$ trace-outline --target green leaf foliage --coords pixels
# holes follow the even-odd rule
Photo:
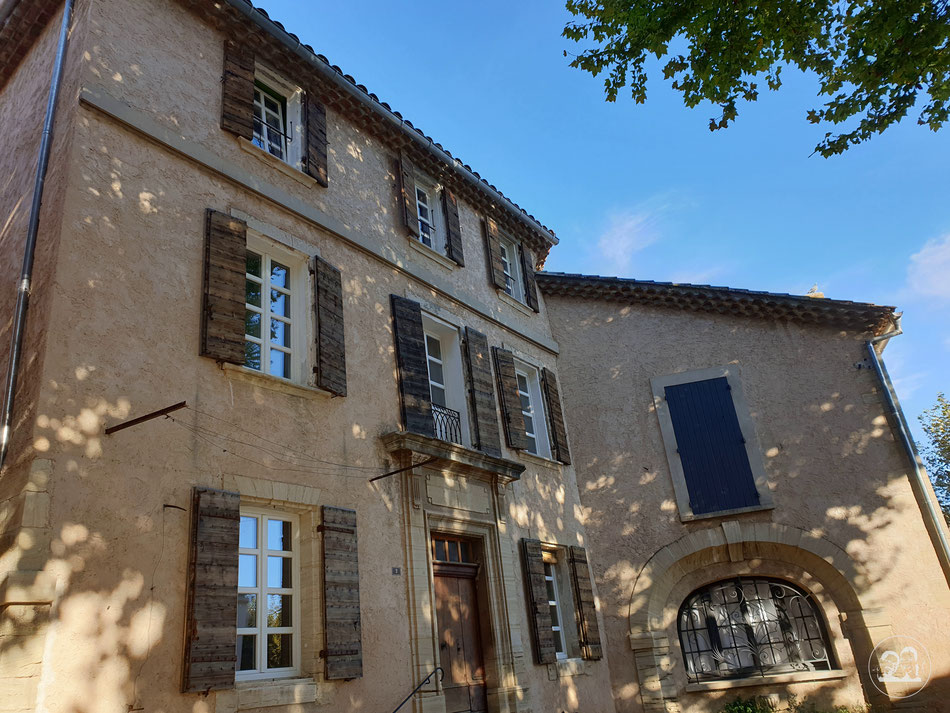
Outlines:
[[[776,92],[782,85],[782,69],[792,67],[817,75],[821,105],[806,112],[807,121],[839,126],[839,133],[828,132],[814,150],[825,157],[841,153],[902,120],[914,108],[918,123],[936,131],[950,118],[950,0],[762,0],[567,0],[566,7],[577,18],[566,26],[562,35],[586,47],[571,62],[571,66],[603,77],[607,101],[614,101],[625,86],[638,104],[646,100],[647,65],[651,56],[662,61],[663,76],[691,108],[706,100],[718,106],[720,115],[709,120],[710,131],[725,128],[738,116],[738,104],[757,100],[760,85]]]
[[[919,417],[920,422],[928,440],[922,451],[922,455],[934,486],[936,495],[948,524],[950,526],[950,403],[943,393],[938,393],[936,403]]]

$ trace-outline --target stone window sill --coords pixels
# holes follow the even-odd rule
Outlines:
[[[221,367],[230,380],[231,376],[238,380],[247,382],[259,387],[295,396],[309,398],[331,398],[335,395],[322,389],[295,383],[250,369],[243,366],[222,362]]]
[[[547,468],[560,470],[562,463],[547,457],[541,456],[524,451],[517,451],[518,455],[525,460],[529,461]]]
[[[243,137],[239,137],[239,143],[242,149],[264,163],[299,182],[305,186],[311,188],[318,185],[316,179],[310,176],[299,169],[274,156]]]
[[[844,671],[838,670],[830,671],[809,671],[774,675],[700,682],[687,684],[685,688],[685,692],[701,692],[726,690],[734,688],[757,686],[773,686],[777,684],[784,684],[806,682],[816,682],[842,679],[849,675]]]
[[[732,516],[740,514],[750,513],[773,510],[775,506],[769,503],[752,506],[718,511],[696,515],[691,513],[682,514],[680,517],[681,522],[687,522],[712,518]]]
[[[586,661],[580,658],[571,658],[567,659],[561,659],[553,663],[547,665],[548,671],[548,679],[553,681],[562,678],[588,674],[588,666]]]
[[[512,307],[528,316],[533,316],[537,314],[523,303],[515,299],[499,288],[497,292],[500,299]]]
[[[459,266],[455,262],[432,248],[429,247],[414,237],[410,237],[409,240],[411,248],[418,253],[428,259],[438,264],[442,267],[449,270],[453,270]]]
[[[236,711],[286,705],[312,703],[317,700],[317,684],[313,678],[291,678],[287,679],[254,680],[235,683]]]

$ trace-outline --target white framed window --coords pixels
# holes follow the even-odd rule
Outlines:
[[[457,327],[423,312],[423,324],[425,337],[429,384],[436,438],[470,447],[471,441],[462,364],[461,344]]]
[[[528,453],[550,458],[550,445],[547,430],[540,385],[540,378],[538,370],[529,364],[515,360],[515,371],[521,408],[524,419],[526,436],[529,444]]]
[[[499,239],[505,283],[504,292],[518,301],[523,303],[525,298],[521,274],[519,245],[502,234]]]
[[[557,660],[561,660],[580,656],[578,629],[570,571],[568,566],[566,549],[558,546],[545,546],[542,552],[547,596]]]
[[[239,680],[296,676],[300,672],[299,573],[299,522],[295,515],[268,509],[241,506],[238,566],[237,664],[235,678]]]
[[[253,143],[270,154],[298,169],[302,169],[303,149],[303,135],[302,114],[303,90],[262,67],[257,67],[255,74]]]
[[[310,292],[310,279],[306,257],[249,231],[247,237],[245,307],[245,367],[269,375],[301,383],[307,379],[306,366],[309,350],[307,296]]]
[[[554,637],[556,655],[558,659],[567,659],[567,650],[563,623],[564,619],[558,589],[557,574],[553,563],[545,562],[544,567],[548,601]]]
[[[419,226],[419,241],[442,255],[446,253],[445,222],[442,212],[439,187],[417,180],[415,184],[417,210]]]

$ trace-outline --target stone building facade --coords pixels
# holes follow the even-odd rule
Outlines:
[[[726,689],[881,702],[860,660],[888,632],[919,635],[933,655],[933,691],[946,690],[948,584],[921,503],[884,413],[871,373],[853,368],[860,341],[891,328],[892,309],[795,297],[785,310],[767,309],[776,296],[736,297],[754,307],[710,316],[700,297],[676,313],[663,300],[623,303],[538,270],[557,241],[553,233],[396,113],[246,2],[77,0],[72,17],[45,189],[10,449],[0,475],[0,711],[389,711],[416,689],[403,711],[716,711]],[[803,673],[765,671],[754,689],[724,663],[719,681],[690,681],[683,651],[675,630],[681,602],[710,582],[759,575],[795,587],[830,654]],[[45,101],[64,6],[44,0],[0,2],[0,302],[12,308],[28,220],[40,127]],[[690,515],[689,471],[668,461],[649,380],[711,368],[742,385],[757,504],[740,512]],[[601,339],[626,345],[622,353],[592,348]],[[0,339],[6,364],[11,325],[4,319]]]

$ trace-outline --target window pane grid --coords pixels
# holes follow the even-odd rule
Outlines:
[[[429,247],[435,247],[435,235],[436,231],[433,219],[428,192],[417,186],[416,189],[416,196],[417,210],[420,234],[419,239],[421,242]]]
[[[277,101],[259,87],[255,87],[254,94],[254,120],[253,143],[280,159],[284,160],[286,156],[286,127],[283,103]]]
[[[532,453],[537,453],[537,445],[534,427],[534,412],[530,394],[527,375],[520,372],[516,372],[517,383],[522,413],[524,418],[526,438],[529,444],[528,451]]]
[[[705,587],[691,595],[680,609],[678,620],[680,640],[690,681],[832,669],[830,647],[815,606],[809,596],[788,583],[769,579],[738,578]]]
[[[563,619],[561,609],[558,591],[558,584],[556,580],[555,564],[545,562],[544,566],[551,620],[554,636],[555,650],[557,658],[567,658],[567,655],[562,624]]]
[[[292,540],[292,522],[287,518],[242,511],[240,524],[237,648],[237,670],[241,675],[284,672],[292,670],[295,665],[294,654],[296,616],[293,611],[295,600],[294,550]],[[280,577],[276,587],[272,581],[275,571],[272,567],[275,562],[281,564],[276,570]],[[284,549],[274,549],[271,541],[277,532],[279,545]]]
[[[267,255],[248,250],[246,262],[245,366],[278,377],[288,379],[292,378],[292,347],[291,336],[293,321],[290,307],[292,294],[289,268]],[[262,300],[262,295],[270,295],[270,301],[265,305]]]

